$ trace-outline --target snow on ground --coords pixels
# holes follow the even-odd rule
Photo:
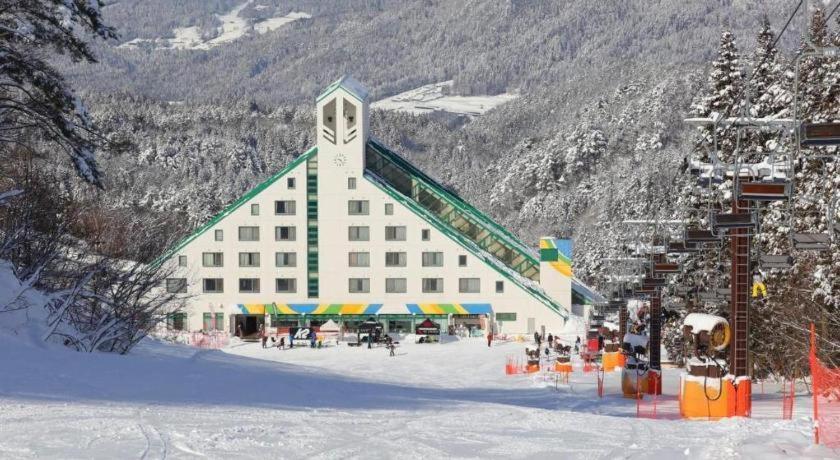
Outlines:
[[[463,96],[445,95],[445,89],[452,88],[453,80],[425,85],[373,103],[371,107],[386,110],[392,110],[408,112],[415,114],[422,114],[440,111],[471,116],[480,115],[493,108],[516,98],[516,94],[505,93],[493,96]]]
[[[151,43],[158,49],[206,50],[223,44],[232,42],[244,36],[250,29],[249,22],[239,14],[254,0],[248,0],[226,13],[217,16],[221,24],[218,36],[209,40],[202,39],[198,26],[178,28],[173,30],[174,38],[163,38],[147,39],[137,38],[122,44],[117,48],[135,48],[145,43]],[[292,12],[286,15],[271,17],[253,24],[253,29],[258,35],[273,31],[284,25],[299,19],[312,18],[309,14],[301,12]],[[265,5],[258,5],[256,9],[264,9]]]
[[[497,344],[489,349],[481,338],[442,344],[401,344],[394,358],[383,348],[352,348],[345,345],[323,349],[267,350],[254,343],[238,343],[223,351],[200,350],[147,340],[129,356],[77,353],[0,334],[0,458],[255,458],[267,455],[282,458],[536,458],[735,458],[828,458],[839,453],[812,444],[806,395],[798,400],[794,421],[780,421],[781,399],[775,395],[756,396],[757,418],[706,422],[635,419],[635,402],[618,396],[619,374],[607,375],[607,397],[595,397],[595,375],[576,372],[570,385],[556,385],[549,376],[506,376],[503,370],[507,354],[521,355],[526,343]],[[675,419],[674,397],[665,397],[659,411]],[[676,370],[666,372],[666,393],[675,394]]]

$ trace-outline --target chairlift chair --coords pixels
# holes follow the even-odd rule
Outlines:
[[[755,213],[726,213],[718,212],[711,215],[711,222],[712,228],[716,230],[723,229],[752,228],[756,226]]]
[[[800,126],[800,144],[805,147],[810,146],[821,146],[840,145],[840,123],[813,123],[803,122]]]
[[[742,200],[771,202],[772,201],[783,201],[789,199],[791,194],[791,182],[786,180],[776,180],[768,182],[740,182],[737,193],[738,199]]]
[[[675,254],[688,253],[692,253],[699,252],[700,248],[695,244],[688,243],[684,241],[676,241],[672,242],[669,242],[667,248],[667,252]]]
[[[793,258],[789,255],[759,255],[759,266],[764,269],[788,269],[792,267],[793,263]]]
[[[684,239],[686,243],[696,243],[719,242],[722,238],[718,235],[717,235],[710,230],[696,229],[688,229],[685,231],[685,235]]]
[[[824,251],[830,249],[831,241],[831,235],[827,233],[793,233],[792,238],[793,248],[801,250],[807,250]]]
[[[667,274],[676,273],[680,273],[680,265],[676,263],[661,262],[659,263],[654,263],[653,268],[653,272],[656,274],[663,273]]]

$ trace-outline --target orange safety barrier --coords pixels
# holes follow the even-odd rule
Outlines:
[[[813,418],[815,422],[815,443],[821,443],[831,448],[840,448],[840,369],[827,367],[819,360],[814,323],[810,327],[810,364],[812,380],[813,402]]]
[[[736,397],[736,404],[733,416],[751,417],[751,380],[747,377],[740,377],[735,381]]]
[[[612,372],[616,367],[623,366],[623,364],[619,364],[619,359],[624,355],[620,352],[605,352],[602,356],[602,366],[604,371],[608,372]]]
[[[680,400],[680,412],[683,417],[689,419],[699,419],[714,420],[735,415],[736,401],[736,388],[731,378],[707,378],[691,376],[684,373],[681,377]]]
[[[525,369],[526,374],[527,373],[535,373],[540,371],[540,367],[539,363],[528,363]]]
[[[506,359],[505,372],[508,375],[522,374],[524,370],[524,366],[521,358],[516,358],[512,356],[508,356]]]
[[[648,389],[647,393],[653,395],[661,395],[662,393],[661,372],[652,369],[648,371]]]

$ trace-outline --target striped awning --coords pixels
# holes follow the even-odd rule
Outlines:
[[[236,304],[238,310],[241,314],[252,315],[265,315],[269,309],[273,308],[273,304]]]
[[[375,315],[380,309],[383,304],[288,304],[276,303],[270,305],[265,314],[281,314],[285,315],[294,314],[323,315]]]
[[[405,304],[410,313],[431,315],[450,314],[488,314],[492,312],[492,306],[488,303],[451,303],[447,304],[440,303],[436,304]]]

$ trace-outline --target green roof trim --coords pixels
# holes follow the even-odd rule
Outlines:
[[[158,266],[173,256],[184,247],[214,226],[248,201],[256,196],[271,185],[308,159],[317,154],[317,147],[313,147],[296,158],[279,172],[273,175],[246,193],[214,216],[206,223],[184,238],[167,250],[157,259],[151,265]]]
[[[402,204],[477,257],[487,262],[487,255],[495,262],[496,258],[489,254],[484,255],[473,242],[456,232],[434,215],[407,197],[397,191],[393,187],[370,171],[366,171],[363,176],[394,199]],[[497,266],[503,263],[487,263],[499,273],[524,290],[564,319],[568,319],[571,306],[567,307],[561,305],[548,296],[542,291],[529,286],[517,275],[512,274],[510,270],[505,267]]]

